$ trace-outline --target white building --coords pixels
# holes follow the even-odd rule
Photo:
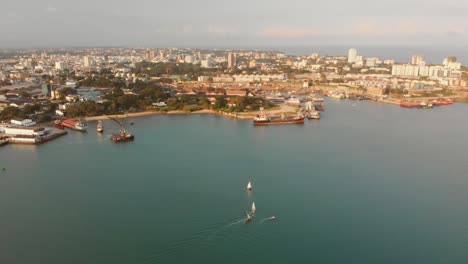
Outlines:
[[[56,70],[60,70],[62,71],[66,69],[68,69],[68,64],[64,62],[55,62],[55,68]]]
[[[45,135],[48,131],[48,129],[41,127],[24,127],[10,126],[6,126],[4,129],[5,134],[9,135],[10,136],[19,136],[17,135],[24,136],[41,136]]]
[[[209,68],[213,67],[213,64],[211,60],[209,59],[205,59],[207,60],[202,60],[201,63],[201,67],[205,68]]]
[[[11,125],[16,126],[27,127],[31,127],[37,124],[36,123],[30,119],[12,119],[10,122]]]
[[[185,59],[185,63],[190,63],[190,64],[194,62],[194,56],[190,55],[186,55],[184,61]]]
[[[354,63],[356,62],[357,54],[357,50],[353,48],[351,48],[350,50],[349,48],[348,55],[348,63]]]
[[[369,67],[375,67],[377,65],[378,59],[379,58],[367,58],[366,61],[366,66]]]

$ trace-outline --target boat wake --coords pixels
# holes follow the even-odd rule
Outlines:
[[[273,216],[260,220],[260,224],[262,224],[266,221],[271,221],[276,220],[276,217],[274,216]]]
[[[196,242],[199,243],[203,242],[209,245],[209,241],[213,239],[218,236],[222,235],[223,232],[228,231],[232,227],[245,221],[245,219],[234,219],[229,221],[215,224],[210,227],[203,229],[196,233],[192,236],[173,243],[167,246],[167,247],[155,254],[145,257],[140,263],[144,264],[157,263],[164,260],[165,257],[169,257],[177,254],[178,251],[188,247]]]

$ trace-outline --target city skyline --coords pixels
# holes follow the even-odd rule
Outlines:
[[[315,3],[299,0],[277,3],[262,1],[251,2],[243,0],[233,2],[219,2],[208,0],[194,2],[182,1],[162,3],[158,1],[141,1],[137,4],[123,1],[101,2],[82,1],[79,5],[63,1],[45,1],[39,0],[26,3],[10,2],[4,4],[0,13],[0,33],[5,37],[0,44],[0,48],[29,47],[114,46],[177,46],[198,47],[205,46],[214,47],[302,45],[335,45],[339,44],[354,45],[429,45],[462,46],[468,44],[468,37],[466,33],[468,3],[458,0],[441,2],[416,0],[409,3],[401,0],[373,2],[337,1],[322,3]]]

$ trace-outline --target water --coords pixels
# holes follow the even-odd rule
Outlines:
[[[303,263],[464,263],[468,258],[468,165],[466,158],[468,125],[465,121],[468,105],[461,104],[429,110],[407,109],[370,102],[326,101],[326,109],[320,121],[307,120],[305,126],[252,127],[251,122],[206,115],[156,116],[133,119],[136,142],[124,144],[112,144],[108,135],[117,127],[105,120],[105,135],[95,133],[95,123],[90,123],[90,131],[86,134],[71,131],[67,136],[40,146],[11,145],[0,148],[0,167],[6,167],[7,171],[0,171],[0,263],[58,263]],[[249,225],[241,221],[253,200],[257,204],[257,215]],[[245,186],[251,179],[254,191],[249,195]],[[273,215],[277,217],[275,221],[262,221]]]

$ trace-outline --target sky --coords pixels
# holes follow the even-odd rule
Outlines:
[[[238,0],[234,1],[220,0],[111,0],[82,0],[78,1],[60,0],[7,0],[0,5],[0,48],[46,47],[94,47],[98,46],[159,47],[233,47],[315,45],[420,45],[468,46],[468,1],[464,0],[327,0],[323,1],[305,0]]]

